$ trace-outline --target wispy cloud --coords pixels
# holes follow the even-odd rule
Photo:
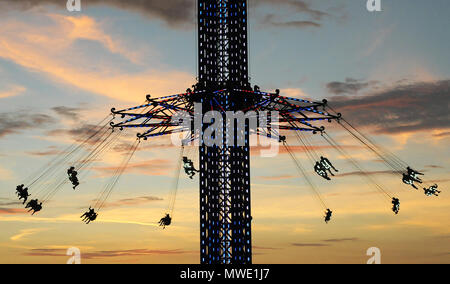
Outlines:
[[[279,248],[268,247],[258,246],[253,246],[252,248],[255,250],[278,250]]]
[[[86,141],[86,138],[92,136],[97,133],[101,133],[102,127],[100,126],[89,124],[81,124],[71,128],[59,128],[50,130],[46,132],[46,136],[58,137],[62,137],[66,136],[78,142],[85,142],[85,140],[87,144],[94,144],[98,142],[101,137],[101,135],[94,136],[92,140]]]
[[[48,229],[42,228],[37,228],[33,229],[26,229],[19,231],[21,232],[11,237],[10,240],[15,241],[19,241],[24,239],[32,235],[34,235],[40,232],[47,230]]]
[[[402,84],[380,91],[362,96],[341,97],[332,100],[330,104],[345,115],[347,119],[361,125],[373,126],[378,133],[393,134],[423,131],[450,129],[450,114],[449,110],[450,102],[450,80],[441,80],[443,81],[425,82],[418,82],[406,84]]]
[[[140,13],[150,19],[154,19],[161,20],[171,27],[181,29],[190,28],[194,26],[194,10],[195,0],[172,0],[168,1],[162,0],[148,0],[144,1],[140,0],[129,0],[125,1],[117,0],[89,0],[88,2],[90,6],[95,5],[105,5]],[[64,9],[67,1],[53,0],[1,0],[9,6],[3,8],[26,10],[31,9],[35,7],[49,4],[58,6],[62,9]]]
[[[25,214],[27,213],[26,210],[22,209],[6,208],[0,208],[0,215],[16,215]]]
[[[298,13],[302,13],[307,15],[316,20],[320,20],[324,17],[330,15],[327,12],[312,8],[312,6],[309,2],[300,0],[258,0],[254,5],[268,5],[279,8],[282,7]]]
[[[365,56],[370,56],[381,47],[382,47],[385,42],[390,36],[392,33],[393,29],[394,28],[390,27],[388,28],[384,28],[375,32],[371,38],[372,38],[372,40],[367,48],[363,51],[362,55]]]
[[[357,176],[368,175],[394,175],[398,174],[397,172],[388,170],[386,171],[369,171],[362,173],[364,172],[353,172],[341,173],[336,176],[338,177]]]
[[[367,82],[351,78],[346,78],[345,82],[339,82],[337,81],[328,83],[326,86],[328,90],[330,93],[339,95],[340,94],[355,94],[362,90],[367,88],[378,84],[378,82],[376,81],[371,81]]]
[[[6,198],[0,198],[0,205],[1,207],[6,206],[15,206],[20,205],[23,203],[21,202],[16,201]]]
[[[302,89],[298,88],[288,88],[280,90],[281,94],[284,94],[282,95],[288,97],[301,98],[305,98],[309,97]]]
[[[146,0],[148,1],[134,0],[123,1],[117,0],[89,0],[89,5],[106,5],[139,13],[149,19],[154,20],[160,20],[170,27],[177,29],[191,29],[195,27],[195,0],[173,0],[169,1],[159,0]],[[311,4],[307,1],[295,0],[258,0],[253,4],[259,6],[263,5],[278,8],[285,8],[297,14],[302,14],[315,21],[292,21],[280,23],[276,22],[270,23],[275,26],[282,27],[292,27],[321,26],[318,22],[330,14],[328,12],[313,8]],[[47,5],[55,5],[65,9],[65,1],[55,0],[3,0],[8,5],[4,8],[15,9],[28,10],[38,6]]]
[[[55,224],[68,223],[80,223],[80,218],[79,214],[65,215],[50,218],[42,217],[37,216],[33,218],[29,218],[29,216],[19,216],[19,214],[9,214],[10,216],[2,216],[0,213],[0,221],[5,222],[13,222],[36,223],[40,224],[45,223]],[[153,223],[148,222],[144,222],[129,220],[119,219],[121,218],[113,219],[107,219],[101,218],[96,222],[99,223],[122,224],[127,225],[134,225],[148,227],[155,227],[159,228],[160,227],[157,221]]]
[[[82,258],[87,259],[101,259],[108,258],[125,257],[138,256],[161,255],[174,255],[193,254],[197,254],[197,251],[188,251],[180,249],[163,250],[143,249],[133,249],[129,250],[120,250],[102,251],[98,251],[82,253]],[[33,249],[23,254],[27,256],[51,257],[66,256],[66,249]]]
[[[444,138],[450,136],[450,131],[448,132],[443,132],[435,134],[432,136],[439,138]]]
[[[7,98],[17,96],[25,92],[26,90],[26,88],[22,86],[13,86],[9,88],[4,90],[0,90],[0,99],[5,98]]]
[[[255,10],[261,13],[260,20],[258,24],[262,27],[271,27],[279,29],[294,29],[317,28],[324,26],[326,20],[342,19],[343,15],[337,15],[343,11],[335,7],[330,6],[326,7],[316,8],[318,2],[297,0],[258,0],[251,3],[255,8],[260,8]]]
[[[295,247],[325,247],[329,246],[329,244],[317,243],[292,243],[291,245]]]
[[[163,199],[158,197],[150,196],[144,196],[140,197],[132,198],[118,200],[118,201],[107,203],[104,206],[104,208],[110,208],[126,206],[137,206],[155,202],[159,201],[163,201]]]
[[[157,176],[170,175],[174,167],[170,160],[162,159],[152,159],[154,160],[149,160],[142,162],[135,163],[131,163],[125,168],[125,173],[132,173],[144,175]],[[110,176],[114,174],[117,168],[115,167],[95,167],[94,170],[98,172],[103,176]]]
[[[320,152],[335,149],[331,146],[325,145],[317,145],[315,146],[308,147],[308,152],[309,151],[316,151]],[[295,153],[305,153],[307,150],[304,146],[289,146],[290,150]],[[265,150],[269,149],[268,148],[258,145],[259,146],[252,147],[252,151],[251,154],[254,155],[259,155],[261,151]],[[363,149],[363,147],[358,145],[341,145],[341,147],[350,150],[356,150]],[[287,149],[284,147],[280,147],[278,151],[279,151],[279,154],[288,154]]]
[[[61,106],[57,107],[53,107],[52,110],[60,116],[65,118],[69,118],[70,119],[75,120],[79,119],[79,115],[80,109],[78,108],[68,107],[64,106]]]
[[[290,179],[295,178],[295,176],[291,175],[280,175],[278,176],[259,176],[258,178],[263,180],[274,181]]]
[[[136,53],[135,48],[127,48],[120,45],[121,39],[117,36],[109,35],[96,20],[87,16],[75,17],[56,15],[47,15],[40,12],[38,16],[31,13],[30,17],[46,17],[45,24],[41,26],[9,18],[3,21],[0,27],[0,57],[13,62],[32,71],[37,71],[48,76],[55,80],[92,93],[124,101],[141,102],[143,98],[149,91],[149,85],[154,96],[161,96],[178,92],[191,84],[194,76],[186,72],[174,70],[168,70],[162,71],[158,68],[143,69],[139,66],[141,71],[132,73],[123,70],[118,66],[104,62],[95,64],[94,69],[92,54],[88,52],[84,52],[75,57],[66,56],[75,52],[81,53],[73,46],[78,40],[82,39],[100,43],[109,54],[110,58],[123,57],[129,59],[130,64],[139,65],[140,55]]]
[[[443,169],[444,167],[437,165],[426,165],[425,168],[438,169]]]
[[[442,183],[449,182],[450,180],[450,179],[433,179],[435,180],[430,180],[427,182],[434,183]]]
[[[280,28],[304,28],[309,27],[316,28],[321,27],[321,24],[317,22],[313,21],[304,20],[284,21],[277,20],[277,16],[273,14],[269,14],[267,15],[266,15],[263,21],[264,25],[269,25],[273,27]]]
[[[355,237],[353,238],[339,238],[323,240],[321,242],[315,243],[292,243],[291,246],[300,247],[326,247],[331,246],[332,243],[351,242],[357,241],[360,239]]]
[[[331,239],[323,240],[323,242],[333,243],[346,242],[350,242],[359,241],[359,238],[353,237],[355,238],[345,238]]]
[[[28,112],[23,112],[20,116],[15,113],[0,113],[0,139],[8,135],[20,133],[21,131],[40,128],[43,128],[55,122],[54,118],[46,114],[35,114]]]
[[[158,20],[163,22],[170,28],[185,30],[189,30],[195,27],[195,0],[173,0],[169,1],[161,0],[149,0],[145,1],[139,0],[130,0],[126,1],[116,0],[89,0],[89,6],[100,5],[111,6],[120,9],[136,12],[151,20]],[[292,12],[296,15],[305,15],[309,20],[288,21],[282,22],[275,21],[271,22],[263,21],[261,23],[266,25],[268,24],[277,27],[299,28],[306,27],[317,27],[321,26],[321,21],[326,17],[331,16],[328,11],[317,9],[308,1],[296,0],[258,0],[252,4],[256,6],[270,6],[272,10],[275,8],[282,8]],[[55,0],[2,0],[6,3],[4,9],[18,9],[23,11],[32,9],[39,6],[48,5],[55,5],[65,10],[65,1]]]
[[[32,156],[43,156],[41,157],[50,156],[59,155],[65,153],[57,148],[57,147],[52,146],[48,147],[48,150],[42,151],[30,151],[26,153]]]

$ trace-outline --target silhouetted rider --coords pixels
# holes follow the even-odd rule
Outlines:
[[[416,182],[420,182],[417,179],[413,178],[409,175],[407,174],[403,174],[403,180],[402,178],[403,183],[404,183],[408,185],[410,185],[417,190],[418,190],[418,187],[413,183]]]
[[[28,188],[24,188],[24,184],[17,186],[16,191],[17,196],[18,194],[19,200],[24,200],[23,203],[24,205],[27,201],[29,196],[31,196],[28,192]]]
[[[436,184],[432,186],[427,189],[428,188],[424,188],[425,194],[425,195],[430,196],[440,196],[438,195],[442,192],[438,190],[438,185]]]
[[[170,226],[171,225],[172,217],[171,219],[170,214],[166,214],[166,216],[165,217],[161,219],[159,223],[161,227],[163,227],[164,230],[166,226]]]
[[[75,167],[70,167],[67,172],[69,177],[70,182],[72,183],[74,191],[79,185],[78,174],[78,173],[75,169]]]
[[[399,213],[400,209],[400,200],[398,198],[394,198],[392,199],[393,209],[392,207],[393,212],[397,215]]]
[[[418,175],[422,175],[423,176],[424,174],[414,170],[409,167],[407,167],[408,175],[409,176],[415,181],[419,183],[422,183],[422,181],[418,176]]]
[[[193,179],[196,173],[199,172],[196,168],[195,170],[194,164],[191,160],[186,157],[183,157],[183,162],[184,166],[183,167],[185,171],[185,173],[190,177],[188,178]]]
[[[89,211],[83,214],[80,218],[82,218],[84,223],[89,224],[91,222],[95,221],[99,214],[94,211],[96,210],[90,207],[89,206]]]
[[[23,198],[23,203],[24,205],[27,201],[29,196],[30,196],[32,195],[28,193],[28,188],[24,188],[19,197],[19,200],[22,200]]]
[[[23,192],[24,188],[25,185],[23,183],[22,185],[18,185],[16,188],[16,193],[18,196]]]
[[[325,218],[325,222],[328,224],[331,220],[333,212],[329,209],[327,209],[325,213],[326,214]]]
[[[32,215],[33,215],[38,212],[42,210],[42,202],[38,204],[33,208],[32,207],[33,212]]]
[[[29,201],[25,208],[27,209],[30,208],[29,212],[33,211],[32,215],[33,215],[38,212],[42,210],[42,201],[40,204],[39,201],[36,199]]]
[[[26,206],[25,209],[32,208],[36,205],[38,204],[38,200],[36,199],[32,199],[34,200],[29,201]]]

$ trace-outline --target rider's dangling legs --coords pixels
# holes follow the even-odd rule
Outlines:
[[[330,160],[322,156],[320,162],[319,162],[323,169],[327,171],[333,176],[335,176],[333,172],[332,173],[332,168],[335,172],[339,172],[333,165],[330,161]]]
[[[188,172],[188,175],[190,179],[193,179],[196,174],[196,171],[192,169],[191,168]]]
[[[315,172],[320,176],[327,180],[331,180],[328,175],[326,171],[323,169],[322,165],[318,162],[317,162],[314,168]]]
[[[408,173],[407,174],[412,180],[421,184],[424,182],[417,176],[419,175],[423,176],[424,174],[412,169],[409,166],[407,169]]]

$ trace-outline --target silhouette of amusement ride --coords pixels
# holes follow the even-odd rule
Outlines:
[[[175,187],[170,191],[168,209],[158,223],[163,229],[173,224],[173,214],[181,168],[192,181],[198,176],[200,187],[200,224],[201,264],[252,264],[250,190],[250,135],[256,135],[275,140],[283,146],[308,186],[319,199],[325,215],[324,220],[327,224],[332,221],[333,214],[308,170],[315,172],[319,179],[331,182],[341,171],[312,144],[310,135],[319,136],[356,169],[365,180],[392,203],[392,211],[398,215],[400,211],[400,200],[389,192],[370,174],[329,134],[321,123],[336,123],[359,143],[370,151],[398,177],[399,181],[418,190],[418,185],[425,185],[425,196],[439,196],[438,185],[429,184],[422,179],[423,174],[411,168],[408,164],[361,132],[331,107],[327,100],[315,101],[281,96],[280,91],[264,92],[257,86],[251,86],[248,74],[247,16],[247,0],[198,0],[199,76],[195,85],[184,93],[160,98],[153,98],[148,94],[145,103],[135,107],[119,110],[113,108],[110,114],[98,124],[84,131],[84,136],[76,140],[81,141],[70,146],[51,162],[27,179],[15,189],[18,196],[35,215],[69,182],[75,191],[86,183],[83,179],[97,160],[117,145],[119,138],[132,129],[138,128],[146,131],[137,134],[137,140],[127,148],[122,161],[86,212],[80,217],[87,225],[99,219],[101,212],[142,141],[169,135],[184,135],[175,176]],[[192,121],[199,114],[203,117],[208,110],[220,112],[224,117],[228,111],[248,113],[253,111],[259,119],[261,113],[278,113],[278,121],[269,119],[267,131],[252,131],[247,123],[233,134],[235,139],[244,138],[244,146],[233,146],[226,143],[210,146],[203,143],[203,136],[209,124],[204,122],[199,131],[193,130],[175,116],[181,111]],[[311,164],[307,167],[301,163],[283,132],[289,132],[299,143]],[[184,150],[194,142],[198,143],[198,164]],[[223,128],[224,137],[231,134],[224,123]],[[201,106],[201,113],[196,112],[196,105]],[[27,203],[30,196],[34,198]]]

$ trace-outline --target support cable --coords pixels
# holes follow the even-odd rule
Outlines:
[[[64,171],[59,172],[57,176],[53,185],[46,187],[43,184],[43,188],[39,190],[36,194],[38,196],[42,196],[43,203],[50,201],[62,187],[68,182],[68,178],[67,174],[64,169]],[[120,133],[119,133],[110,139],[105,139],[102,143],[98,144],[104,146],[97,148],[89,154],[89,158],[83,165],[79,167],[78,171],[82,170],[93,163],[95,159],[111,146],[112,142],[114,142],[116,137],[118,137]],[[111,136],[106,137],[110,138]]]
[[[64,151],[61,153],[67,153],[56,157],[49,163],[37,172],[41,174],[32,175],[25,180],[31,183],[24,183],[29,187],[31,187],[38,183],[42,178],[48,175],[53,171],[60,167],[61,163],[62,164],[79,151],[85,144],[91,140],[101,132],[109,125],[109,120],[106,124],[102,124],[111,116],[109,115],[103,119],[100,123],[90,128],[85,136],[82,140],[83,142],[77,145],[76,143],[71,145]],[[96,129],[97,129],[93,134],[89,134]],[[101,127],[99,126],[104,125]]]
[[[363,145],[366,147],[382,160],[385,164],[399,174],[403,173],[406,169],[408,167],[407,163],[403,161],[394,154],[386,149],[378,145],[371,139],[365,135],[355,127],[342,117],[338,123],[349,133]],[[335,113],[338,113],[334,109],[328,106],[329,109]]]
[[[63,165],[69,166],[69,164],[71,157],[70,155],[67,155],[63,160],[59,162],[57,166],[53,170],[48,173],[46,177],[46,181],[40,179],[38,183],[36,183],[36,188],[34,191],[36,196],[39,196],[43,194],[45,196],[54,191],[56,187],[60,187],[60,184],[64,184],[67,179],[67,174],[65,170],[60,171],[61,168],[66,166]],[[53,179],[54,181],[55,182],[51,183],[46,182]]]
[[[181,174],[182,161],[184,153],[185,147],[186,146],[182,146],[180,150],[179,158],[177,161],[177,166],[175,172],[175,178],[173,188],[172,188],[170,193],[169,194],[169,201],[167,211],[173,219],[173,215],[176,199],[176,197],[178,192],[179,182]]]
[[[135,143],[131,146],[121,165],[116,169],[116,172],[109,183],[105,185],[104,189],[101,194],[99,199],[98,197],[96,205],[97,209],[98,207],[97,212],[100,212],[103,208],[106,202],[110,196],[113,190],[119,181],[124,172],[128,165],[131,159],[134,155],[137,150],[137,149],[140,144],[140,139],[137,139]]]
[[[357,171],[358,171],[372,184],[376,187],[376,189],[386,196],[391,200],[392,200],[393,196],[388,192],[380,185],[376,182],[374,178],[369,174],[349,155],[347,153],[334,139],[325,132],[323,132],[322,137],[334,148],[355,167]]]
[[[309,177],[305,170],[292,151],[290,147],[287,143],[288,142],[284,142],[283,144],[289,154],[294,162],[297,168],[306,181],[313,191],[318,199],[320,203],[324,208],[325,210],[329,208],[322,197],[321,194],[312,181]]]

